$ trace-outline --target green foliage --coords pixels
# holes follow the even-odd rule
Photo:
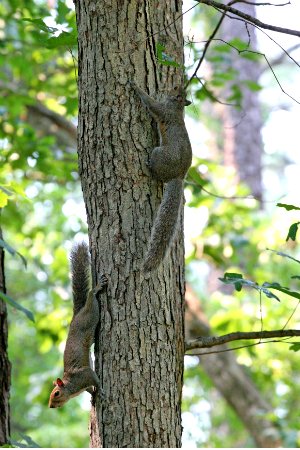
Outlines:
[[[24,265],[25,269],[27,268],[27,262],[26,260],[21,253],[18,252],[11,246],[6,242],[4,240],[0,239],[0,247],[4,248],[6,250],[12,255],[16,255],[20,256],[21,259]]]
[[[39,448],[41,447],[28,436],[22,433],[20,433],[20,437],[23,439],[21,441],[17,441],[11,440],[11,443],[17,447],[20,448]]]
[[[77,90],[74,57],[77,49],[74,11],[69,9],[64,1],[58,0],[54,9],[49,9],[47,2],[4,0],[0,6],[1,29],[0,58],[2,69],[0,76],[1,99],[0,104],[0,163],[1,167],[0,186],[1,227],[4,237],[0,244],[6,251],[6,282],[8,294],[0,296],[10,303],[8,310],[9,326],[9,355],[12,365],[11,409],[12,413],[12,446],[25,447],[36,447],[35,443],[42,447],[88,447],[88,405],[84,404],[85,399],[89,402],[88,394],[76,398],[60,410],[50,410],[47,405],[53,379],[62,375],[62,352],[72,311],[70,292],[67,254],[76,233],[86,231],[81,190],[78,182],[76,149],[58,134],[59,126],[44,125],[40,115],[37,121],[33,107],[41,105],[71,121],[75,119],[77,112]],[[23,313],[36,322],[28,321]],[[24,266],[26,261],[28,266],[25,273]]]
[[[210,64],[210,71],[206,75],[204,63],[198,71],[198,78],[189,83],[195,103],[187,112],[210,130],[209,138],[203,140],[202,145],[213,149],[212,159],[195,159],[186,181],[186,195],[188,207],[196,214],[185,216],[199,223],[188,246],[187,263],[187,280],[201,303],[201,308],[209,321],[212,334],[225,334],[237,331],[270,330],[286,328],[299,328],[300,276],[295,274],[294,265],[300,261],[298,248],[295,244],[299,223],[297,215],[299,207],[283,203],[276,204],[290,212],[280,211],[273,203],[260,210],[256,200],[235,198],[249,195],[249,190],[241,184],[237,186],[232,172],[224,166],[222,155],[215,150],[223,148],[222,136],[223,130],[210,103],[226,103],[218,108],[224,113],[228,103],[241,107],[244,95],[262,91],[264,85],[243,78],[232,69],[232,59],[243,58],[254,64],[267,65],[263,55],[251,49],[251,43],[235,40],[226,43],[216,39],[211,42],[205,58]],[[236,357],[263,396],[273,407],[273,414],[267,417],[280,428],[285,446],[299,446],[298,421],[298,398],[300,393],[297,375],[300,369],[298,354],[300,347],[299,342],[289,339],[276,343],[260,344],[235,350]],[[193,426],[203,432],[197,442],[197,446],[226,447],[254,447],[254,442],[249,439],[239,419],[220,397],[198,360],[186,367],[183,406],[184,414],[192,411],[200,419]],[[189,43],[189,54],[196,60],[189,69],[189,74],[193,73],[202,51],[199,45]],[[216,25],[215,18],[205,16],[206,37],[210,35]],[[216,273],[225,273],[216,287]],[[285,223],[293,212],[292,225]],[[238,123],[232,127],[232,133],[238,127]],[[200,363],[205,358],[210,356],[200,356]],[[272,160],[268,159],[268,165],[272,166]],[[282,177],[282,161],[279,171]],[[267,184],[270,193],[273,186]],[[188,218],[186,229],[190,227]]]
[[[245,80],[244,83],[249,89],[250,90],[254,92],[260,91],[262,88],[263,87],[259,84],[251,80]]]
[[[34,322],[34,316],[31,311],[30,311],[17,302],[9,296],[0,291],[0,298],[5,301],[13,307],[18,310],[23,312],[27,317],[30,320]]]

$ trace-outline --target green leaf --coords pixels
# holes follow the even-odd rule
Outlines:
[[[269,298],[273,298],[280,302],[280,299],[273,293],[266,288],[271,287],[275,289],[278,288],[279,284],[277,283],[265,283],[261,286],[260,286],[255,282],[243,278],[243,275],[236,273],[225,273],[223,278],[218,278],[225,284],[232,284],[236,287],[234,288],[238,291],[241,291],[243,285],[257,290],[258,291],[262,292]],[[288,288],[284,288],[282,289],[286,289]],[[300,295],[299,293],[299,297],[300,299]]]
[[[248,42],[244,41],[237,37],[238,38],[231,39],[233,40],[228,41],[228,44],[234,47],[240,51],[247,49],[249,46]]]
[[[261,291],[269,298],[273,298],[277,300],[279,303],[280,301],[280,300],[278,296],[277,296],[268,289],[267,289],[263,287],[261,287]]]
[[[231,49],[229,45],[224,43],[225,44],[219,44],[214,46],[213,49],[215,51],[222,53],[228,53],[232,50]]]
[[[244,50],[246,51],[241,51],[240,56],[245,59],[252,61],[258,62],[262,57],[263,55],[257,52],[248,50]]]
[[[297,291],[292,291],[288,288],[287,287],[283,287],[278,283],[275,282],[273,283],[264,282],[262,286],[262,287],[266,287],[268,288],[277,290],[286,294],[294,298],[297,298],[299,301],[300,299],[300,293],[296,292]]]
[[[287,237],[286,236],[286,240],[287,242],[289,238],[290,239],[294,241],[296,240],[297,230],[298,232],[298,227],[300,223],[300,222],[299,222],[292,224],[289,229]]]
[[[162,44],[158,42],[156,45],[156,51],[157,59],[160,64],[168,66],[181,67],[181,65],[176,62],[173,58],[165,53],[165,46]]]
[[[8,196],[0,187],[0,208],[2,208],[6,206],[8,202]]]
[[[260,85],[257,83],[251,80],[245,80],[244,83],[251,91],[256,92],[261,90],[262,89],[261,85]]]
[[[296,352],[300,351],[300,342],[296,342],[292,344],[289,348],[291,350],[295,352]]]
[[[9,296],[1,291],[0,292],[0,298],[5,301],[16,309],[24,313],[28,318],[30,320],[34,322],[35,322],[33,313],[18,303]]]
[[[233,284],[235,288],[237,291],[241,291],[242,290],[242,286],[243,284],[247,284],[247,280],[244,280],[242,275],[237,273],[225,273],[224,276],[224,278],[219,278],[223,283],[228,284]]]
[[[0,190],[1,190],[8,196],[12,196],[13,194],[14,193],[3,186],[0,186]]]
[[[77,35],[75,31],[71,31],[73,32],[62,32],[59,36],[55,37],[50,37],[52,38],[47,39],[46,44],[47,48],[57,48],[66,46],[67,47],[72,47],[76,45],[77,43]]]
[[[202,101],[208,98],[209,99],[213,102],[217,101],[216,100],[215,97],[213,93],[209,88],[206,82],[202,87],[202,88],[197,90],[195,93],[195,97],[200,100]]]
[[[203,180],[197,166],[193,166],[189,169],[188,174],[188,178],[192,180],[200,186],[200,189],[204,183],[205,185],[205,180]]]
[[[62,24],[66,22],[66,17],[70,12],[71,11],[69,7],[65,4],[65,1],[60,0],[59,2],[58,0],[57,13],[56,22],[60,24]]]
[[[15,194],[21,195],[23,197],[27,200],[28,200],[22,188],[21,188],[15,183],[10,183],[10,184],[6,186],[9,186],[9,188],[5,186],[0,186],[0,208],[4,207],[6,206],[8,202],[8,198],[13,196]]]
[[[162,58],[162,53],[165,49],[165,46],[159,42],[157,42],[156,46],[156,50],[157,58],[160,59]]]
[[[59,30],[58,29],[53,27],[48,27],[41,18],[34,19],[28,18],[23,18],[22,21],[29,22],[37,29],[43,31],[48,32],[52,34]]]
[[[228,96],[226,100],[229,102],[230,102],[236,101],[239,105],[242,99],[242,92],[239,85],[235,84],[234,83],[231,87],[231,95]]]
[[[25,268],[27,268],[27,261],[24,256],[20,253],[18,252],[6,242],[4,240],[0,239],[0,247],[5,248],[10,254],[14,256],[15,255],[19,255],[22,260],[24,264]]]
[[[243,279],[243,275],[238,273],[231,273],[227,272],[224,274],[224,278],[227,279]]]
[[[287,211],[294,210],[300,210],[300,208],[293,205],[284,204],[282,203],[277,203],[276,206],[285,208]]]

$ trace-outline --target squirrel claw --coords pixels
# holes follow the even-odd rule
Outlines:
[[[108,283],[108,279],[106,275],[104,274],[102,275],[101,276],[99,282],[95,287],[94,289],[94,293],[97,297],[97,294],[101,291],[106,287]]]

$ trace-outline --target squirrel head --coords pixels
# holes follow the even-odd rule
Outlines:
[[[183,110],[185,106],[187,106],[191,104],[191,102],[190,101],[186,99],[186,93],[183,87],[179,86],[176,86],[169,94],[167,98],[167,102],[172,109],[172,110],[177,109]]]
[[[53,382],[54,387],[55,386],[50,395],[49,402],[48,406],[50,407],[48,408],[55,408],[63,406],[69,399],[70,397],[67,392],[64,382],[59,378],[56,379],[58,380],[54,381]]]

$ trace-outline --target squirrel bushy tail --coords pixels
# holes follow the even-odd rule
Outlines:
[[[72,247],[70,258],[71,268],[72,281],[73,301],[73,312],[75,316],[85,304],[88,294],[90,290],[90,258],[88,245],[84,242],[80,242]]]
[[[164,191],[163,198],[153,225],[148,253],[147,253],[144,264],[144,271],[147,272],[157,267],[162,260],[165,254],[176,228],[177,220],[182,197],[183,187],[183,179],[173,179],[166,184]]]

